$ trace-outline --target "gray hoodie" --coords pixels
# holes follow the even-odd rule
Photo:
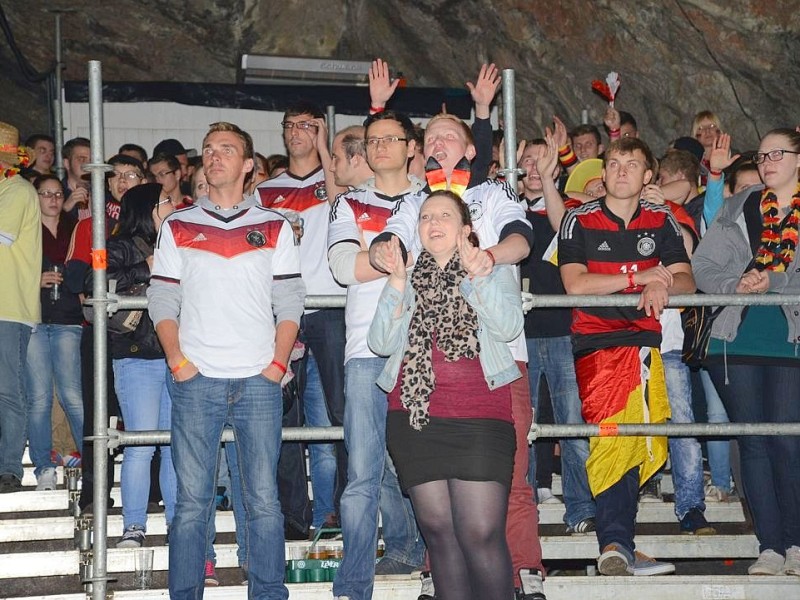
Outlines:
[[[748,238],[743,208],[748,197],[753,194],[761,194],[762,185],[756,188],[749,188],[727,199],[692,257],[692,266],[697,287],[705,293],[722,294],[735,294],[736,286],[745,270],[754,258]],[[800,295],[800,252],[798,252],[785,272],[768,271],[769,283],[768,293]],[[729,306],[722,311],[712,325],[711,337],[729,342],[735,340],[742,317],[743,306]],[[800,344],[800,305],[782,306],[788,325],[788,343]]]

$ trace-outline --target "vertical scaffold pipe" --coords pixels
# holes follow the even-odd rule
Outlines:
[[[332,151],[333,141],[335,136],[336,130],[336,117],[335,106],[329,104],[326,108],[326,117],[328,132],[328,149]]]
[[[506,165],[504,165],[506,172],[506,180],[516,193],[518,176],[516,154],[516,116],[515,93],[515,73],[513,69],[503,69],[502,75],[503,114],[504,134],[504,145]]]
[[[103,164],[104,156],[102,78],[101,61],[88,61],[91,158],[91,164],[83,166],[91,175],[93,297],[101,302],[94,305],[94,423],[93,434],[94,480],[93,499],[94,507],[93,566],[91,572],[93,600],[106,600],[107,578],[107,463],[109,459],[107,445],[108,438],[107,389],[107,303],[106,246],[105,205],[105,173],[107,166]]]

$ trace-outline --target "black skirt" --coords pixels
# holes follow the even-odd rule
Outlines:
[[[505,421],[490,419],[464,419],[431,417],[430,422],[419,431],[410,426],[407,411],[389,411],[387,419],[387,445],[396,469],[401,487],[405,491],[414,486],[432,481],[455,479],[470,481],[496,481],[510,488],[515,447],[514,424]]]

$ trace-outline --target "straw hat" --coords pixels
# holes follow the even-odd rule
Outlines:
[[[588,183],[595,179],[600,179],[602,175],[603,161],[598,158],[584,160],[579,163],[570,174],[565,185],[564,192],[567,193],[575,193],[573,192],[583,193]]]
[[[18,129],[11,125],[4,122],[0,122],[0,161],[12,166],[20,165],[20,159],[19,152],[21,147],[19,145],[19,134]],[[30,150],[22,148],[28,152],[28,156],[33,156]]]

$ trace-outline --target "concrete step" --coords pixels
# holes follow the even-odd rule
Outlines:
[[[637,548],[646,554],[662,559],[718,559],[755,558],[758,554],[758,544],[754,535],[683,536],[679,535],[641,535],[636,538]],[[4,555],[0,570],[0,580],[23,577],[42,577],[62,575],[77,575],[79,571],[79,552],[75,550],[42,552],[18,552]],[[541,536],[543,556],[550,560],[564,560],[568,559],[593,560],[598,556],[598,546],[595,534],[580,536]],[[113,573],[134,571],[134,551],[130,549],[117,549],[112,545],[108,550],[107,572]],[[238,566],[235,544],[215,544],[218,568],[234,568]],[[163,571],[168,569],[168,546],[154,546],[154,571]],[[286,542],[286,558],[303,558],[310,544],[306,542]],[[341,542],[328,541],[326,546],[341,547]]]
[[[661,577],[611,577],[559,576],[547,578],[544,587],[548,600],[573,600],[578,597],[594,600],[616,600],[633,597],[651,600],[681,600],[692,599],[715,600],[773,600],[780,599],[793,600],[797,598],[800,581],[797,577],[780,576],[770,577],[728,576],[689,576],[674,575]],[[420,590],[418,578],[411,576],[376,576],[373,600],[416,600]],[[288,584],[289,600],[317,600],[330,598],[332,594],[332,583]],[[209,600],[244,600],[248,597],[246,585],[205,588],[204,597]],[[114,598],[122,600],[163,600],[169,597],[166,589],[114,591]],[[59,595],[16,597],[8,600],[86,600],[86,594],[65,594]]]

